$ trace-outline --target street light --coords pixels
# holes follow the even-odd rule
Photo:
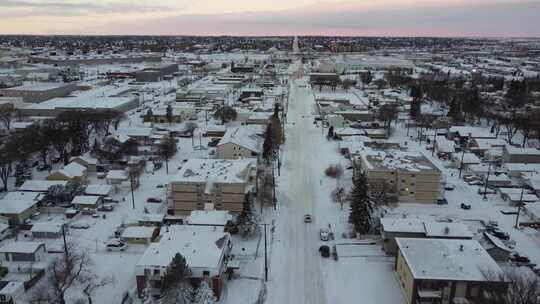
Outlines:
[[[525,187],[523,184],[521,190],[520,199],[518,205],[518,210],[517,210],[515,226],[513,226],[517,229],[519,229],[519,218],[522,206],[523,206],[523,198]]]

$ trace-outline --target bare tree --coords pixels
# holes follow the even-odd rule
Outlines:
[[[4,109],[0,109],[0,122],[4,125],[7,130],[10,130],[11,122],[13,117],[14,109],[12,108],[2,108]]]
[[[110,282],[113,279],[109,278],[99,279],[96,274],[92,271],[93,265],[91,258],[87,252],[78,248],[72,243],[67,243],[63,255],[56,258],[50,265],[45,278],[34,292],[32,299],[32,303],[43,303],[66,304],[66,292],[78,286],[86,296],[90,304],[92,303],[91,297],[96,290]]]
[[[535,274],[526,269],[520,268],[515,268],[502,272],[498,272],[482,269],[481,271],[488,283],[485,289],[486,294],[489,298],[489,303],[498,304],[540,304],[540,278]],[[506,283],[508,283],[508,287],[505,288]]]

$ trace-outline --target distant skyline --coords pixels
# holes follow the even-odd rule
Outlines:
[[[0,0],[0,34],[70,34],[103,35],[247,35],[259,36],[274,35],[399,36],[535,37],[540,37],[540,0],[357,0],[353,1],[331,0],[280,0],[264,1],[242,0],[162,0],[158,1],[144,0]]]

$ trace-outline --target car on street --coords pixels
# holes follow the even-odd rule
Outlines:
[[[159,198],[155,197],[150,197],[147,199],[147,203],[162,203],[163,200]]]
[[[98,207],[98,211],[110,212],[114,210],[114,205],[108,204],[103,204],[102,206]]]
[[[471,205],[469,204],[461,203],[460,207],[462,208],[460,209],[469,210],[471,209]]]
[[[70,228],[75,229],[87,229],[91,226],[87,223],[82,222],[80,223],[72,223],[70,226]]]
[[[305,214],[304,217],[304,223],[310,223],[312,222],[312,218],[310,214]]]
[[[445,198],[441,198],[437,199],[437,204],[440,205],[447,205],[448,203],[447,199]]]
[[[329,241],[330,237],[330,232],[328,228],[321,228],[319,232],[319,237],[321,241]]]
[[[110,239],[106,244],[106,250],[109,251],[124,251],[127,247],[127,243],[122,240],[118,239]]]
[[[451,191],[455,189],[455,185],[450,184],[446,184],[444,187],[445,190],[447,191]]]
[[[319,251],[321,256],[326,258],[330,257],[330,247],[326,245],[323,245],[319,247]]]

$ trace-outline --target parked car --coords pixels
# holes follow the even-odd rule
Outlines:
[[[112,203],[119,203],[119,201],[111,197],[105,197],[104,199],[103,197],[103,202],[107,204]]]
[[[330,247],[326,245],[323,245],[319,247],[319,251],[321,256],[326,258],[330,257]]]
[[[106,247],[107,251],[124,251],[127,247],[127,243],[119,239],[112,239],[106,243]]]
[[[155,162],[154,165],[154,170],[158,170],[162,168],[163,164],[162,162]]]
[[[103,204],[102,206],[98,207],[98,211],[101,211],[110,212],[114,210],[114,205],[108,204]]]
[[[460,207],[462,208],[460,209],[469,210],[471,209],[471,205],[469,204],[461,203]]]
[[[328,228],[321,228],[319,232],[319,236],[321,241],[329,241],[330,237],[330,232]]]
[[[498,230],[496,230],[490,233],[494,235],[494,236],[502,240],[508,240],[510,239],[510,235],[508,233]]]
[[[75,229],[87,229],[91,226],[87,223],[81,222],[83,223],[72,223],[70,226],[70,228]]]
[[[163,200],[159,198],[153,197],[151,197],[147,199],[147,202],[150,203],[162,203]]]
[[[304,217],[304,223],[310,223],[312,222],[312,218],[310,214],[305,214]]]
[[[437,199],[437,204],[440,205],[447,205],[448,203],[447,199],[445,198],[439,198],[441,199]]]
[[[450,184],[446,184],[444,187],[445,190],[447,191],[451,191],[455,189],[455,185]]]
[[[51,165],[47,164],[41,164],[43,165],[38,165],[37,168],[38,171],[43,171],[50,170],[52,169]]]
[[[208,144],[209,147],[216,147],[218,144],[220,140],[220,138],[212,138]]]

